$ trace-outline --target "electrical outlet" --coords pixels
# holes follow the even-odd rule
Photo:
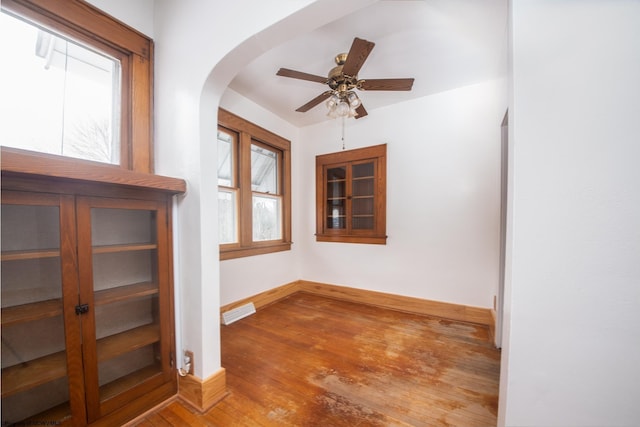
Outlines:
[[[189,366],[188,370],[188,374],[194,375],[194,359],[193,352],[191,351],[186,350],[184,353],[184,359],[185,365],[188,364]]]

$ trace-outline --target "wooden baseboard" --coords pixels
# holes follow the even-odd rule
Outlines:
[[[493,322],[490,313],[490,309],[435,301],[379,292],[306,281],[298,281],[298,287],[300,291],[316,294],[348,301],[377,306],[395,310],[417,314],[434,316],[453,320],[490,326]]]
[[[136,426],[142,422],[146,417],[159,411],[170,404],[178,399],[177,393],[169,398],[150,409],[142,413],[131,420],[122,425],[122,427],[132,427]]]
[[[226,396],[226,376],[224,367],[219,369],[216,373],[203,380],[193,375],[179,376],[178,383],[178,396],[182,401],[201,413],[205,413]]]
[[[298,291],[299,291],[299,281],[295,281],[249,297],[223,306],[219,309],[221,314],[238,307],[249,303],[253,303],[257,311],[258,310],[290,295]]]
[[[492,341],[495,345],[496,341],[496,330],[495,332],[497,321],[497,314],[495,310],[496,309],[490,309],[490,319],[489,330],[491,342]]]
[[[348,287],[301,280],[281,286],[221,307],[221,313],[253,301],[257,310],[297,292],[306,292],[348,301],[371,305],[416,314],[427,315],[465,322],[480,324],[495,328],[495,319],[492,315],[491,309],[442,302],[398,295]]]
[[[91,427],[101,427],[122,426],[146,411],[151,408],[163,403],[174,396],[176,392],[176,385],[174,381],[165,383],[123,406],[90,424]]]

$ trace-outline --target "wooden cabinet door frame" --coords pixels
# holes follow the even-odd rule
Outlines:
[[[90,343],[83,348],[83,357],[85,368],[85,383],[88,419],[89,423],[97,420],[123,406],[142,394],[149,392],[170,380],[171,371],[170,354],[172,350],[171,313],[169,278],[168,233],[168,215],[166,203],[160,201],[115,199],[96,197],[77,197],[77,205],[78,243],[80,287],[80,303],[89,305],[89,312],[83,315],[82,326],[83,342]],[[162,366],[162,373],[150,377],[139,384],[105,401],[101,401],[98,372],[98,358],[96,334],[93,264],[92,223],[91,213],[92,208],[98,208],[152,211],[156,213],[156,257],[159,313],[168,313],[160,316],[160,347]]]
[[[2,190],[2,204],[13,205],[44,206],[59,207],[59,240],[62,306],[62,314],[65,336],[66,372],[70,411],[71,417],[61,421],[61,425],[73,425],[86,423],[86,413],[80,320],[75,313],[75,308],[79,302],[79,282],[77,266],[77,255],[75,217],[75,201],[73,196],[44,193],[40,193]]]
[[[377,244],[386,244],[386,144],[316,156],[316,241]],[[373,182],[373,194],[374,198],[373,211],[373,229],[363,229],[353,230],[353,219],[352,210],[353,205],[352,192],[353,180],[352,173],[353,166],[370,162],[374,163]],[[345,190],[346,194],[345,213],[345,228],[327,228],[327,170],[339,167],[345,167]]]

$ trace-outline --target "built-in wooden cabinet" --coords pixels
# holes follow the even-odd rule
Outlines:
[[[384,244],[386,240],[386,144],[364,148],[316,156],[316,240],[323,241]]]
[[[31,174],[7,172],[12,166],[10,154],[8,163],[3,157],[1,234],[2,238],[1,268],[2,376],[2,424],[51,422],[66,425],[118,425],[176,393],[172,305],[171,198],[185,183],[180,180],[150,178],[154,186],[171,185],[171,191],[145,187],[148,183],[138,182],[134,186],[110,182],[44,177]],[[127,179],[144,179],[145,175],[126,171]],[[99,171],[109,173],[115,170],[105,167]],[[99,180],[121,181],[103,176]]]

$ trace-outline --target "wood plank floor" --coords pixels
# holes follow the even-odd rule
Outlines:
[[[500,353],[490,342],[486,327],[409,314],[301,293],[297,293],[229,326],[222,326],[222,363],[225,368],[229,395],[206,414],[200,415],[176,401],[139,422],[138,427],[162,426],[495,426],[497,413]]]

